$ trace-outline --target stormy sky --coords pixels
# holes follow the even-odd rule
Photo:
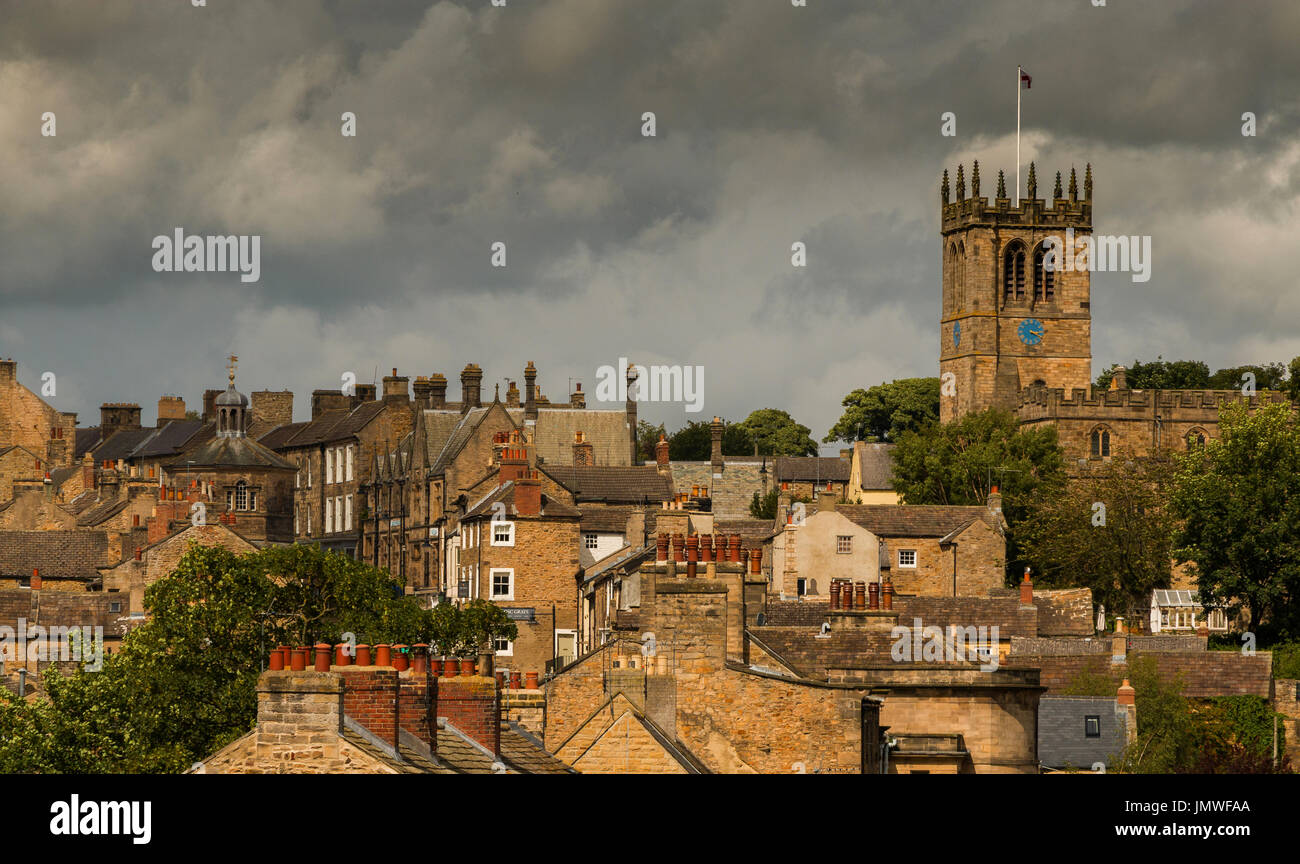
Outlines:
[[[718,414],[734,421],[763,406],[788,409],[820,438],[839,415],[844,393],[894,378],[937,374],[940,247],[938,185],[943,168],[980,158],[985,195],[992,195],[998,168],[1015,173],[1015,66],[1034,76],[1023,102],[1023,163],[1037,160],[1042,198],[1055,171],[1094,164],[1096,232],[1152,236],[1151,281],[1134,284],[1126,273],[1093,274],[1094,371],[1136,358],[1201,358],[1214,368],[1300,355],[1296,294],[1300,183],[1300,4],[1290,1],[993,0],[985,2],[790,0],[510,0],[504,9],[485,1],[207,0],[0,0],[0,355],[18,359],[20,381],[38,390],[44,370],[57,373],[55,406],[96,424],[101,401],[139,401],[150,423],[158,396],[174,392],[196,408],[204,388],[224,385],[225,354],[240,355],[239,389],[294,389],[298,419],[307,418],[311,389],[339,387],[341,374],[446,374],[458,399],[458,371],[469,361],[483,366],[485,395],[536,361],[543,393],[558,402],[575,379],[594,391],[598,367],[629,357],[642,364],[704,366],[704,412],[687,415],[680,404],[643,406],[642,416],[674,427]],[[152,240],[179,227],[198,235],[261,235],[261,281],[244,284],[237,273],[155,273]],[[807,243],[808,267],[791,267],[793,242]],[[343,111],[357,115],[356,137],[340,134]],[[957,115],[957,136],[941,136],[941,114]],[[657,137],[642,136],[642,113],[656,113]],[[506,243],[507,267],[491,266],[494,242]],[[1245,111],[1258,115],[1258,135],[1241,135]],[[57,136],[41,135],[43,113],[55,113]]]

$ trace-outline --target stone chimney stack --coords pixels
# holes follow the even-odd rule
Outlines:
[[[261,422],[269,428],[293,423],[293,404],[294,396],[291,391],[256,391],[251,394],[251,403],[254,422]]]
[[[160,428],[170,422],[185,419],[186,407],[183,398],[178,396],[164,395],[158,400],[157,415],[158,419],[157,426]]]
[[[472,409],[481,407],[481,383],[483,375],[481,368],[476,364],[471,363],[466,365],[461,374],[462,396],[462,414]]]
[[[536,384],[537,372],[534,362],[530,360],[525,369],[525,419],[536,420],[538,415],[537,402],[537,391]]]
[[[377,386],[373,383],[355,385],[355,395],[352,399],[352,407],[355,407],[363,403],[376,401]]]
[[[638,432],[638,408],[637,403],[638,391],[637,387],[638,377],[638,371],[634,364],[629,363],[626,372],[626,395],[625,412],[630,433],[631,465],[642,465],[642,459],[639,447]]]
[[[521,407],[521,403],[520,392],[515,381],[511,380],[508,384],[507,397],[507,407],[512,408],[517,408]]]
[[[203,395],[203,409],[201,418],[204,423],[212,422],[216,420],[215,398],[225,391],[216,389],[206,389]]]
[[[581,382],[576,382],[575,390],[571,395],[570,408],[582,409],[586,408],[585,395],[582,390],[582,386]]]
[[[106,439],[119,429],[141,429],[141,407],[135,403],[102,403],[101,408],[101,421],[100,426],[102,439]]]
[[[382,379],[383,395],[383,401],[387,404],[410,404],[409,376],[398,376],[398,370],[393,367],[391,376],[386,376]]]
[[[575,440],[573,446],[573,462],[574,466],[595,466],[594,451],[594,447],[589,441],[585,440],[585,435],[581,430],[575,433]]]
[[[431,396],[430,409],[445,409],[446,403],[447,381],[445,376],[440,373],[436,373],[430,376],[431,390],[430,398]]]
[[[417,412],[427,410],[431,407],[432,401],[433,384],[427,376],[418,376],[412,385],[414,394],[414,407]]]
[[[721,475],[725,467],[725,463],[722,452],[722,441],[724,426],[720,417],[715,416],[710,426],[711,438],[711,454],[712,472],[715,477]]]
[[[1112,390],[1125,390],[1129,389],[1127,381],[1127,369],[1123,366],[1117,366],[1113,371],[1109,389]]]

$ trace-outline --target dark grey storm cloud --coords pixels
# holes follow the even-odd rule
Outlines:
[[[967,2],[812,0],[802,9],[781,0],[544,0],[405,2],[166,0],[2,0],[0,21],[0,355],[14,356],[29,387],[48,369],[59,374],[56,405],[93,422],[99,401],[153,402],[165,391],[191,400],[223,380],[223,355],[238,352],[244,389],[293,388],[301,417],[311,389],[336,386],[345,370],[365,381],[395,365],[412,376],[482,364],[488,385],[517,377],[532,359],[552,400],[575,378],[593,390],[597,368],[619,360],[705,366],[704,414],[659,405],[643,412],[672,426],[715,413],[737,420],[756,407],[786,407],[821,436],[848,390],[900,376],[936,374],[939,290],[938,181],[943,168],[980,158],[987,195],[1001,167],[1014,176],[1014,68],[1022,63],[1035,77],[1024,97],[1023,161],[1036,160],[1044,188],[1057,170],[1095,165],[1097,232],[1152,235],[1155,259],[1149,283],[1110,273],[1093,277],[1095,365],[1163,355],[1203,358],[1213,366],[1285,359],[1300,353],[1292,291],[1300,198],[1300,3],[1276,2]],[[198,234],[261,234],[261,281],[244,285],[235,274],[154,273],[150,240],[179,226]],[[808,268],[790,267],[793,242],[808,244]],[[490,245],[507,243],[508,267],[490,267]],[[957,137],[940,136],[941,113],[957,114]],[[1260,134],[1243,138],[1241,114],[1256,113]],[[656,112],[658,137],[640,136],[645,111]],[[40,136],[41,115],[56,113],[58,136]],[[356,138],[339,134],[344,111],[357,114]]]

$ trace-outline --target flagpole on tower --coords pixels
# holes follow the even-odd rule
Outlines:
[[[1016,163],[1016,180],[1013,206],[1018,206],[1019,200],[1020,158],[1020,139],[1021,117],[1021,86],[1023,71],[1022,67],[1018,65],[1017,74],[1017,117],[1016,150],[1017,154]]]

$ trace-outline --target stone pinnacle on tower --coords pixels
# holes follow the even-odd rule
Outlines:
[[[996,197],[1000,199],[1007,199],[1005,184],[1004,170],[999,170]]]
[[[950,198],[950,190],[948,172],[946,168],[943,173],[943,177],[941,187],[941,198],[944,205],[948,205]]]
[[[980,190],[980,177],[978,160],[975,160],[973,164],[973,169],[971,181],[971,190],[972,198],[978,198]]]
[[[1057,171],[1055,177],[1054,191],[1053,194],[1054,199],[1058,199],[1062,198],[1061,172]]]
[[[1028,198],[1032,200],[1036,198],[1037,186],[1035,162],[1031,161],[1028,175],[1027,188]]]
[[[956,186],[956,200],[960,202],[965,199],[965,185],[963,164],[959,163],[957,171]]]
[[[1075,168],[1072,166],[1070,174],[1069,185],[1069,198],[1072,203],[1077,201],[1077,194],[1078,192],[1076,174]]]

